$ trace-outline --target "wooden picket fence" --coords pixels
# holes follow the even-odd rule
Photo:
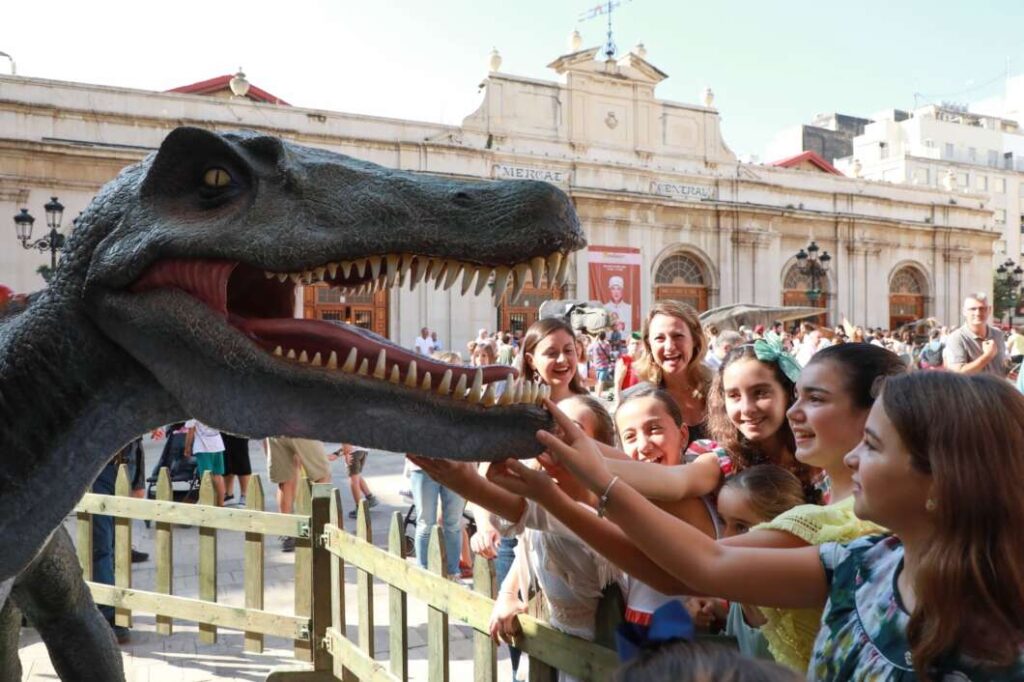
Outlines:
[[[373,545],[370,515],[364,502],[359,508],[354,535],[343,530],[341,497],[330,484],[298,485],[294,515],[263,511],[264,497],[259,477],[250,478],[246,509],[213,507],[214,491],[208,474],[201,483],[198,504],[174,502],[167,470],[160,470],[155,501],[131,498],[126,470],[121,466],[113,496],[86,494],[77,507],[79,558],[96,602],[115,607],[115,623],[130,627],[133,611],[156,615],[157,633],[171,635],[174,619],[199,623],[201,643],[216,643],[218,627],[243,631],[245,651],[261,653],[265,635],[293,638],[295,659],[306,664],[302,669],[275,670],[267,677],[268,682],[349,682],[360,681],[403,682],[409,678],[407,604],[409,596],[427,604],[428,681],[449,681],[449,622],[463,623],[474,629],[474,682],[497,680],[497,647],[487,633],[495,588],[492,564],[477,556],[472,590],[444,577],[443,545],[439,528],[433,527],[426,571],[406,559],[402,515],[396,512],[391,519],[387,550]],[[559,670],[583,680],[605,680],[618,665],[614,652],[602,646],[561,633],[540,620],[522,614],[523,639],[517,644],[530,658],[530,682],[551,681]],[[265,536],[295,537],[295,614],[280,614],[263,610]],[[217,531],[245,532],[244,608],[217,603]],[[199,527],[198,599],[173,595],[173,524]],[[131,519],[155,522],[155,591],[134,590],[131,583]],[[91,583],[92,515],[101,513],[115,517],[115,585]],[[388,659],[379,658],[374,633],[374,580],[388,584],[389,624]],[[345,563],[356,568],[357,641],[346,638]]]

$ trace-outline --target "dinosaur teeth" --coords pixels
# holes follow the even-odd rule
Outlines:
[[[427,391],[431,390],[432,386],[432,378],[430,372],[425,372],[423,380],[421,386],[420,385],[421,390]]]
[[[456,260],[446,260],[446,271],[445,280],[443,286],[444,290],[450,289],[462,271],[464,266]]]
[[[394,283],[398,273],[399,259],[399,255],[388,255],[386,258],[387,286],[390,288]]]
[[[307,363],[309,362],[309,358],[307,352],[304,350],[302,350],[299,355],[298,358],[299,362],[303,363]]]
[[[531,259],[530,263],[532,272],[533,284],[534,288],[541,288],[543,275],[546,262],[545,258],[541,256],[538,256]]]
[[[493,271],[487,267],[477,267],[476,269],[477,281],[475,292],[475,296],[479,296],[488,282]]]
[[[508,278],[511,272],[511,269],[505,266],[500,266],[495,269],[494,292],[495,301],[500,301],[501,297],[504,293],[507,286]]]
[[[405,385],[410,388],[416,388],[417,384],[417,365],[415,360],[411,360],[409,364],[406,376]]]
[[[274,355],[279,357],[283,355],[283,350],[281,346],[276,346],[276,347],[273,352]]]
[[[382,258],[379,256],[370,256],[367,260],[370,267],[371,275],[371,279],[377,280],[381,273]]]
[[[451,381],[453,374],[451,369],[447,369],[444,374],[437,390],[438,394],[447,396],[450,392]]]
[[[343,278],[347,279],[351,273],[352,265],[353,265],[352,261],[341,261],[339,264],[340,268]]]
[[[563,255],[562,261],[556,275],[556,282],[557,286],[561,286],[565,283],[568,273],[569,259],[569,255]]]
[[[442,259],[433,259],[430,263],[429,272],[426,279],[435,281],[435,288],[440,284],[440,277],[445,265],[445,261]]]
[[[497,404],[497,399],[495,385],[489,383],[481,401],[485,407],[491,407]]]
[[[476,269],[471,266],[466,266],[464,269],[461,287],[461,293],[464,297],[467,294],[471,287],[474,275],[476,274]]]
[[[461,374],[455,388],[453,396],[456,400],[465,400],[468,381],[466,374]]]
[[[386,351],[382,348],[379,353],[376,365],[374,369],[373,376],[378,379],[383,380],[386,375]]]
[[[297,359],[297,357],[294,349],[289,349],[287,352],[286,357],[291,360],[293,360]]]
[[[368,359],[364,358],[361,363],[357,372],[358,375],[362,376],[366,376],[369,374],[368,363]]]
[[[332,350],[329,356],[327,363],[327,369],[337,369],[337,356],[336,352]]]
[[[507,374],[504,390],[498,402],[499,406],[508,406],[514,403],[515,386],[513,374]]]
[[[366,276],[369,270],[368,265],[368,259],[364,258],[354,261],[354,266],[357,276]]]
[[[313,271],[315,277],[317,281],[323,281],[326,271],[326,267],[316,267]]]
[[[518,298],[522,292],[527,282],[527,277],[529,273],[529,267],[525,264],[518,264],[514,270],[514,281],[512,297],[510,303]]]
[[[476,403],[480,401],[483,395],[483,375],[481,369],[477,369],[474,375],[472,386],[466,400],[472,403]]]
[[[434,278],[435,281],[434,286],[435,291],[440,289],[446,277],[448,270],[447,261],[439,260],[434,262],[439,264],[436,275]]]
[[[395,384],[399,384],[401,379],[400,374],[400,370],[397,364],[393,365],[388,379],[390,383]]]
[[[275,273],[268,271],[264,271],[264,275],[266,279],[272,279],[277,276],[276,275]]]
[[[554,285],[556,281],[557,276],[562,260],[562,255],[560,252],[556,252],[548,256],[547,261],[547,280],[550,285]]]
[[[355,370],[358,357],[357,349],[354,346],[350,351],[342,368],[343,371],[350,373]]]
[[[332,279],[336,278],[337,272],[340,264],[336,262],[332,262],[327,264],[326,268],[329,275]]]
[[[301,284],[301,275],[298,273],[290,273],[286,276],[295,284]]]
[[[315,366],[322,366],[322,357],[320,352],[316,352],[311,360],[311,364]]]
[[[286,273],[278,273],[276,276],[279,282],[285,282],[288,278],[288,274]]]
[[[414,290],[419,281],[423,275],[426,268],[426,263],[423,259],[410,257],[411,261],[409,269],[409,279],[410,291]]]

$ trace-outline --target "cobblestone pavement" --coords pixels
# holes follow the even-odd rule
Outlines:
[[[273,667],[296,665],[290,640],[267,636],[263,654],[245,653],[242,632],[220,629],[216,645],[200,644],[197,624],[176,620],[172,636],[157,635],[153,615],[136,615],[130,643],[121,646],[127,682],[263,681]],[[409,486],[403,475],[403,457],[376,451],[369,456],[363,475],[382,503],[372,511],[374,543],[386,547],[387,528],[394,511],[406,512],[410,503],[398,493]],[[275,538],[268,538],[266,547],[265,610],[282,613],[294,613],[294,554],[282,553]],[[218,532],[218,602],[242,606],[244,602],[243,533]],[[174,594],[198,598],[198,531],[190,527],[174,528]],[[410,680],[427,679],[426,606],[410,597],[408,604]],[[57,680],[46,650],[36,631],[27,627],[22,630],[20,651],[24,681],[39,682]],[[454,624],[450,628],[450,679],[455,681],[472,679],[472,629]],[[375,582],[376,659],[388,660],[387,587]],[[269,511],[277,511],[274,491],[267,476],[267,461],[258,442],[249,444],[254,475],[261,475]],[[133,587],[152,590],[156,567],[151,559],[133,566]],[[346,511],[353,508],[343,461],[332,463],[333,484],[339,488]],[[154,533],[141,522],[133,523],[133,545],[152,555]],[[347,568],[348,623],[355,623],[355,570]],[[145,439],[147,473],[158,460],[162,445]],[[499,654],[499,680],[512,680],[506,647]],[[72,515],[65,522],[74,538],[75,519]],[[525,657],[518,675],[525,680],[527,662]],[[349,625],[349,636],[355,638],[356,627]]]

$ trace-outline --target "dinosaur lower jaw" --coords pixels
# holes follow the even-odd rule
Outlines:
[[[516,370],[506,366],[469,367],[449,364],[405,349],[372,332],[348,324],[292,318],[295,285],[291,277],[267,276],[264,272],[236,261],[170,259],[156,262],[128,289],[134,294],[161,289],[175,289],[191,295],[258,347],[281,362],[302,365],[310,371],[353,374],[401,385],[412,391],[433,393],[453,400],[487,407],[512,405],[517,403],[538,404],[548,395],[546,387],[515,384]],[[348,288],[365,287],[352,277],[362,264],[357,261],[350,270],[349,278],[328,280],[332,284]],[[556,270],[562,259],[545,261],[546,265],[554,263]],[[373,264],[367,264],[368,274],[373,275]],[[505,383],[499,396],[499,381]]]

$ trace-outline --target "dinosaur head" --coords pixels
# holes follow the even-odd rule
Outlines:
[[[81,288],[87,311],[106,336],[132,356],[183,409],[178,418],[191,415],[227,431],[253,436],[288,435],[350,442],[386,449],[468,460],[536,454],[535,430],[548,422],[534,387],[499,389],[514,373],[510,368],[453,366],[422,356],[356,326],[293,318],[297,286],[321,281],[351,292],[405,285],[479,293],[489,284],[499,297],[508,282],[519,289],[530,279],[563,280],[569,253],[585,243],[569,198],[546,183],[468,181],[392,170],[341,155],[250,133],[217,134],[194,128],[178,128],[165,139],[159,151],[115,180],[81,218],[72,242],[93,244]]]

